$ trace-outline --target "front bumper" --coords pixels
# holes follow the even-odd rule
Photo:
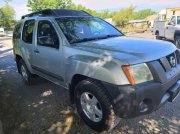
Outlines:
[[[155,61],[149,64],[152,64],[148,66],[153,70],[154,67],[154,76],[155,80],[153,81],[135,85],[136,86],[126,85],[120,86],[114,85],[107,83],[103,83],[106,89],[112,100],[113,106],[114,104],[114,109],[117,115],[122,118],[131,118],[136,117],[142,115],[148,114],[152,112],[157,109],[168,101],[171,102],[179,95],[180,87],[180,65],[170,71],[170,72],[166,73],[162,73],[162,69],[164,68],[158,68],[158,63],[157,65]],[[148,109],[144,110],[142,110],[142,104],[146,104],[147,107],[148,105]],[[156,67],[157,71],[155,69]]]

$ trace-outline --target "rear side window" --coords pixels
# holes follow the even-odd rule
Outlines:
[[[180,16],[178,16],[177,19],[177,24],[180,25]]]
[[[170,21],[172,23],[175,25],[176,23],[176,18],[177,17],[173,16]]]
[[[35,20],[27,20],[24,25],[22,37],[22,40],[27,43],[32,44],[33,36],[34,27],[35,23]]]
[[[13,34],[13,39],[20,39],[21,31],[20,32],[21,28],[21,24],[23,23],[20,22],[15,26]]]

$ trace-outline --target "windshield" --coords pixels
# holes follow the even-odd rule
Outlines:
[[[73,18],[67,17],[69,18],[60,18],[56,19],[58,23],[58,24],[69,42],[70,43],[72,44],[73,43],[83,42],[93,40],[103,39],[113,37],[122,36],[123,34],[112,26],[104,21],[98,18],[91,17],[87,18],[71,17]]]

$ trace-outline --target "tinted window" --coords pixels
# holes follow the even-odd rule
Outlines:
[[[106,22],[98,18],[88,17],[81,18],[79,17],[74,17],[72,18],[61,18],[57,19],[58,24],[62,30],[68,41],[71,43],[83,42],[84,41],[95,40],[105,38],[115,37],[118,36],[122,36],[123,34],[112,26]]]
[[[33,37],[33,33],[35,22],[35,20],[29,20],[27,21],[26,21],[24,25],[22,37],[23,41],[27,43],[32,44]]]
[[[176,17],[174,16],[172,17],[170,22],[175,25],[176,23]]]
[[[13,34],[13,39],[20,39],[21,31],[20,32],[21,28],[21,24],[23,23],[20,22],[15,26]]]
[[[177,19],[177,24],[180,25],[180,16],[178,16]]]
[[[55,30],[50,21],[39,21],[38,26],[37,40],[37,44],[40,45],[51,47],[55,48],[59,48],[59,41],[58,36]]]

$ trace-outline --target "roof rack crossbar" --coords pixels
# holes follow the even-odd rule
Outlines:
[[[53,16],[57,17],[72,16],[93,16],[88,13],[82,10],[77,11],[79,10],[64,9],[46,9],[44,10],[40,10],[42,11],[35,12],[22,16],[21,19],[23,19],[27,17],[40,16]]]
[[[22,16],[21,19],[23,19],[27,17],[40,16],[57,16],[57,15],[53,10],[49,9],[44,9],[46,10],[43,10],[35,12]]]

